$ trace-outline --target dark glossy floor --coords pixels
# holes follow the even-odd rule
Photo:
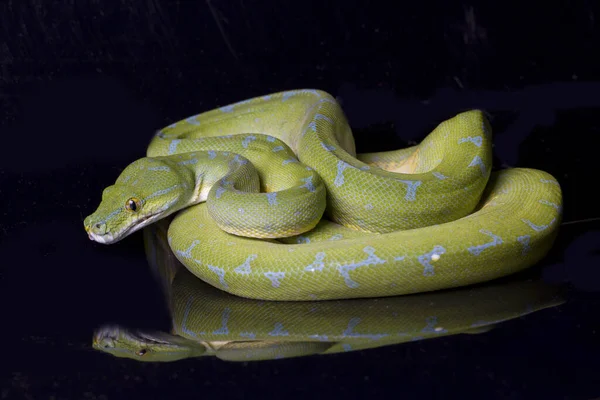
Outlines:
[[[591,2],[567,9],[504,4],[502,10],[440,2],[436,5],[374,6],[372,2],[297,3],[213,2],[164,2],[58,5],[27,1],[0,6],[1,65],[0,80],[0,294],[3,346],[0,382],[2,399],[261,398],[388,398],[591,399],[600,397],[600,324],[598,320],[600,300],[600,220],[600,213],[597,204],[599,77],[597,12]],[[135,235],[112,247],[90,243],[82,227],[83,218],[97,207],[102,189],[112,183],[123,167],[142,155],[153,131],[190,115],[261,94],[306,87],[325,89],[340,100],[354,131],[360,152],[398,149],[424,137],[439,122],[469,108],[483,108],[488,114],[495,133],[495,167],[525,167],[542,169],[554,175],[562,186],[564,205],[563,225],[554,248],[540,264],[511,280],[534,279],[565,286],[563,303],[510,320],[483,334],[455,335],[347,353],[251,363],[232,363],[213,358],[191,359],[169,364],[149,364],[114,357],[91,350],[91,332],[107,320],[141,328],[169,330],[170,314],[145,258],[141,235]]]

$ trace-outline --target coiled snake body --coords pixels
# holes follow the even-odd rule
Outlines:
[[[296,90],[253,98],[187,118],[159,131],[148,145],[147,156],[130,164],[104,192],[100,206],[83,222],[90,238],[101,243],[113,243],[153,222],[177,212],[168,230],[169,244],[179,260],[197,277],[220,289],[242,297],[271,300],[316,300],[389,296],[436,290],[486,281],[521,270],[539,261],[549,251],[561,220],[562,196],[558,182],[546,172],[519,167],[491,173],[492,141],[490,125],[481,111],[471,109],[439,124],[419,145],[396,151],[356,154],[352,133],[342,109],[332,96],[320,90]]]
[[[162,287],[172,323],[169,332],[109,323],[100,324],[93,333],[92,347],[102,352],[143,362],[169,362],[198,357],[214,356],[221,360],[246,362],[264,360],[274,360],[313,355],[328,355],[358,351],[461,334],[480,334],[497,328],[501,329],[504,322],[562,304],[567,300],[561,286],[520,278],[463,288],[396,297],[324,301],[270,302],[243,298],[226,293],[203,282],[183,267],[171,251],[167,238],[170,217],[142,229],[149,269]]]

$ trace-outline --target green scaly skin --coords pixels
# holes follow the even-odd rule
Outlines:
[[[226,361],[256,361],[364,350],[414,341],[461,334],[473,334],[487,332],[503,322],[564,303],[562,288],[540,282],[516,281],[448,291],[377,299],[361,299],[320,302],[267,302],[242,298],[228,294],[199,280],[175,259],[168,247],[164,221],[144,229],[146,254],[159,281],[167,288],[167,298],[172,315],[173,326],[171,333],[135,330],[109,325],[99,327],[94,336],[94,348],[118,356],[146,362],[175,361],[187,358],[212,356]]]
[[[546,172],[522,167],[491,173],[492,153],[491,129],[482,111],[469,110],[439,124],[419,145],[396,151],[357,155],[351,130],[339,104],[327,93],[316,90],[296,90],[254,98],[190,117],[159,131],[150,142],[146,157],[133,163],[122,172],[115,184],[105,190],[100,207],[84,221],[91,240],[110,244],[167,215],[175,215],[169,229],[169,243],[177,258],[197,277],[222,290],[242,297],[270,300],[317,300],[393,296],[455,287],[486,281],[522,270],[539,261],[552,246],[561,220],[562,194],[558,182]]]

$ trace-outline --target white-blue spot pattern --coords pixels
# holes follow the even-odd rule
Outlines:
[[[428,317],[426,320],[426,327],[422,329],[421,333],[435,333],[440,334],[449,332],[445,329],[436,327],[438,321],[437,317],[433,316],[432,317]]]
[[[542,231],[546,229],[552,225],[555,221],[555,218],[553,218],[548,224],[544,225],[538,225],[526,219],[522,219],[523,223],[524,222],[537,232]]]
[[[365,338],[373,340],[378,340],[385,337],[390,336],[387,333],[383,334],[362,334],[354,332],[354,330],[360,322],[362,320],[358,317],[354,317],[350,319],[347,328],[343,332],[343,337],[348,338],[352,337],[353,338]]]
[[[148,170],[151,171],[170,171],[170,168],[166,166],[158,166],[156,167],[149,167]]]
[[[319,252],[315,255],[315,259],[312,264],[309,265],[305,267],[305,271],[311,272],[318,271],[322,271],[325,265],[324,264],[323,260],[326,256],[325,252]]]
[[[223,287],[224,289],[228,288],[228,285],[225,280],[225,270],[222,268],[215,266],[211,265],[207,265],[208,269],[218,275],[219,281]]]
[[[323,142],[321,142],[322,147],[327,151],[329,151],[330,152],[335,150],[335,147],[331,145],[328,145]]]
[[[188,329],[186,325],[187,321],[191,308],[194,299],[192,295],[187,300],[181,325],[181,330],[186,334],[193,337],[197,337],[196,333]]]
[[[227,189],[223,186],[218,186],[215,192],[215,197],[218,199],[220,199],[222,195],[226,190]]]
[[[474,167],[479,166],[481,171],[482,176],[484,176],[486,173],[486,167],[482,159],[477,155],[476,155],[468,166],[470,167]]]
[[[171,141],[169,145],[169,154],[173,154],[176,152],[178,144],[181,142],[181,139],[175,139]]]
[[[275,325],[274,329],[270,332],[267,334],[270,336],[289,336],[289,332],[285,330],[283,324],[279,322],[278,321]]]
[[[306,183],[300,187],[306,187],[310,192],[315,192],[316,190],[312,181],[312,176],[306,178],[302,178],[302,180]]]
[[[245,148],[248,148],[249,143],[256,140],[256,136],[252,135],[249,135],[244,138],[242,142],[242,146]]]
[[[479,232],[486,235],[490,236],[492,239],[492,241],[481,245],[469,247],[468,250],[470,253],[476,256],[480,254],[484,250],[490,247],[496,246],[502,244],[503,240],[498,236],[487,230],[482,230],[479,231]]]
[[[184,160],[177,163],[179,165],[192,165],[197,163],[198,161],[198,159],[196,158],[191,158],[193,159]]]
[[[407,190],[404,198],[408,201],[415,201],[416,197],[416,191],[418,187],[422,184],[422,181],[415,181],[401,180],[397,180],[407,185]]]
[[[523,245],[522,254],[524,257],[530,250],[530,239],[531,239],[530,235],[525,235],[517,237],[517,240]]]
[[[342,160],[338,160],[337,167],[337,174],[335,178],[334,183],[336,186],[340,186],[344,184],[345,179],[343,174],[344,170],[350,167],[350,165]]]
[[[474,144],[478,147],[482,147],[481,146],[483,142],[483,138],[480,136],[476,136],[474,137],[468,137],[459,139],[459,143],[461,143],[470,142]]]
[[[266,193],[268,204],[273,206],[278,204],[277,199],[277,192]]]
[[[250,254],[242,264],[235,268],[234,272],[241,274],[246,275],[250,274],[252,271],[250,263],[256,259],[257,255],[256,254],[252,254],[251,256]]]
[[[185,121],[190,124],[195,125],[200,125],[200,123],[197,119],[198,115],[196,115],[188,117]]]
[[[435,274],[434,267],[431,263],[432,257],[433,255],[439,256],[443,255],[446,251],[446,249],[439,245],[435,245],[432,251],[429,252],[422,255],[418,256],[418,262],[424,266],[423,276],[432,276]]]
[[[218,330],[213,331],[213,334],[220,335],[227,335],[229,332],[227,325],[231,313],[231,309],[227,307],[228,308],[225,308],[222,314],[222,324],[221,328],[217,329]]]
[[[350,288],[356,288],[360,285],[351,279],[349,273],[350,272],[360,267],[383,264],[386,263],[386,260],[380,258],[375,255],[375,250],[372,246],[367,246],[362,250],[369,256],[362,261],[347,264],[338,266],[337,268],[340,274],[343,278],[346,285]]]
[[[281,283],[280,281],[285,277],[285,272],[266,272],[264,275],[271,281],[272,287],[277,288],[279,288]]]

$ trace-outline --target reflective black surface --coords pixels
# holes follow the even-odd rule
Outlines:
[[[169,246],[167,234],[171,218],[167,218],[144,228],[144,243],[149,267],[163,291],[172,321],[170,331],[141,329],[121,324],[105,323],[97,327],[93,336],[93,348],[116,357],[132,359],[141,362],[174,362],[189,358],[216,357],[224,361],[241,362],[278,360],[288,358],[353,352],[460,334],[482,334],[502,326],[508,321],[564,304],[566,300],[562,285],[549,283],[520,274],[477,285],[403,296],[347,299],[326,301],[267,301],[242,298],[225,292],[202,281],[181,264]]]
[[[1,64],[0,209],[0,266],[3,354],[0,398],[213,398],[217,396],[256,398],[339,398],[343,397],[592,399],[600,396],[598,323],[600,222],[564,224],[552,252],[538,265],[519,277],[566,284],[565,303],[509,321],[487,333],[444,337],[355,352],[244,364],[205,358],[166,364],[149,364],[111,357],[91,349],[91,334],[98,325],[108,321],[140,328],[170,330],[169,310],[146,262],[141,235],[135,235],[112,247],[90,243],[82,227],[83,218],[97,206],[102,189],[113,181],[123,167],[143,154],[151,134],[157,129],[198,112],[249,97],[292,88],[317,87],[339,98],[353,127],[358,148],[363,152],[400,148],[424,137],[438,122],[467,108],[481,107],[489,114],[495,137],[495,167],[516,166],[544,169],[559,179],[564,195],[564,223],[600,216],[595,188],[598,169],[598,63],[593,55],[599,43],[594,3],[564,8],[505,3],[499,9],[448,3],[374,7],[372,2],[299,3],[213,2],[76,3],[6,2],[0,5]]]

